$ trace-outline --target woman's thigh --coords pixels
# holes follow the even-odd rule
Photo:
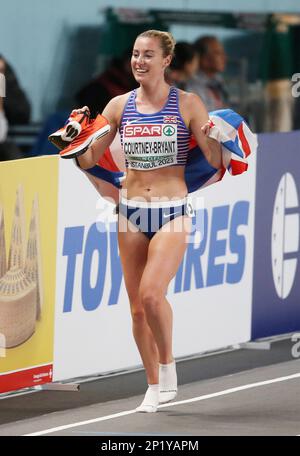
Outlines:
[[[118,229],[118,240],[120,255],[126,289],[130,300],[131,310],[137,310],[135,306],[139,306],[138,297],[138,293],[141,279],[147,260],[149,241],[146,235],[139,231],[128,229]],[[118,226],[124,226],[125,218],[122,214],[119,214],[119,221]],[[134,305],[135,309],[132,308]]]
[[[175,218],[166,224],[154,235],[149,244],[147,260],[141,280],[140,287],[141,293],[160,293],[165,296],[170,281],[175,275],[182,260],[188,243],[191,226],[191,218],[186,216]]]

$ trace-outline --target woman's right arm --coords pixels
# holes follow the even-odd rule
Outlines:
[[[110,145],[114,139],[116,134],[119,123],[123,105],[121,96],[117,96],[112,99],[107,105],[102,113],[102,114],[108,121],[111,128],[110,132],[100,139],[93,142],[86,152],[77,158],[79,164],[82,169],[88,169],[94,166],[99,160],[106,150]],[[85,107],[75,111],[77,111],[77,113],[85,111],[87,107]]]

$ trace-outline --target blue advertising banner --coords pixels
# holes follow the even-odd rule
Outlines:
[[[300,148],[300,132],[290,132],[288,133],[272,133],[259,135],[257,158],[255,219],[254,263],[253,280],[252,338],[253,339],[292,332],[300,329],[300,254],[299,250],[300,228]]]

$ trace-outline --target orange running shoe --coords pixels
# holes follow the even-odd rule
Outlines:
[[[94,120],[90,120],[88,124],[68,147],[60,151],[60,156],[63,158],[73,158],[82,155],[94,141],[99,139],[109,133],[110,127],[106,118],[99,114],[98,114]]]
[[[60,129],[53,133],[48,137],[49,141],[53,143],[57,148],[61,150],[67,148],[70,144],[81,132],[88,124],[89,120],[89,114],[86,112],[78,114],[71,114],[63,128]]]

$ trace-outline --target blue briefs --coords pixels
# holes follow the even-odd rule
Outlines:
[[[120,213],[128,219],[134,225],[150,239],[154,236],[154,235],[163,225],[179,216],[187,215],[192,218],[195,212],[188,196],[180,200],[145,202],[125,199],[123,195],[116,209],[116,213]]]

